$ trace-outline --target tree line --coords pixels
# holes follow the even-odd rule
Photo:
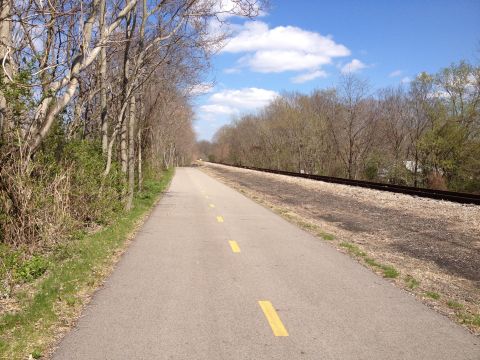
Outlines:
[[[0,0],[0,242],[12,246],[47,247],[61,240],[74,229],[93,227],[108,221],[110,215],[132,207],[134,197],[161,169],[189,163],[195,146],[190,100],[209,65],[209,60],[227,36],[221,25],[233,16],[255,17],[260,9],[259,0],[101,0],[74,1],[70,0],[26,1]]]
[[[285,93],[256,114],[244,115],[218,130],[211,143],[205,140],[198,144],[201,156],[218,162],[356,179],[364,179],[399,184],[480,193],[480,67],[460,61],[434,74],[421,73],[406,86],[382,89],[373,93],[367,81],[350,74],[343,77],[335,88],[314,91],[308,95],[297,93]]]

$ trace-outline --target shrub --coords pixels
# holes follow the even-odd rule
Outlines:
[[[53,246],[71,235],[74,231],[91,225],[108,223],[114,214],[122,210],[121,201],[123,182],[117,165],[113,163],[112,170],[108,176],[103,177],[104,161],[100,145],[84,140],[71,140],[67,143],[62,129],[57,124],[52,134],[48,137],[44,148],[30,161],[26,163],[17,162],[8,164],[1,169],[0,176],[1,183],[0,196],[1,241],[16,247],[27,245],[31,253],[38,247]]]
[[[34,255],[29,259],[18,266],[16,273],[19,278],[25,282],[29,282],[35,280],[41,276],[47,271],[49,264],[48,260],[42,256],[38,255]]]
[[[115,163],[107,177],[102,176],[105,164],[100,147],[98,144],[87,141],[72,141],[64,148],[63,159],[66,168],[71,171],[71,184],[70,197],[72,217],[77,220],[86,225],[94,223],[99,224],[104,224],[108,223],[112,216],[122,210],[121,201],[121,195],[124,183]]]

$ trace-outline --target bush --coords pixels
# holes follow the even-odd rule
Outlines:
[[[41,151],[29,163],[10,163],[3,167],[0,173],[1,184],[0,193],[0,241],[15,247],[27,245],[31,253],[38,247],[50,247],[69,237],[74,231],[84,228],[108,223],[115,213],[122,211],[121,196],[124,184],[117,165],[113,164],[110,174],[104,178],[104,160],[100,146],[93,142],[85,140],[71,140],[67,142],[61,126],[56,125]]]
[[[30,282],[38,278],[44,274],[50,266],[50,262],[43,256],[37,254],[30,257],[27,257],[25,248],[16,249],[4,244],[0,244],[0,297],[10,297],[14,284]]]
[[[59,172],[55,169],[56,165],[45,166],[37,161],[32,161],[26,166],[11,164],[3,168],[0,174],[4,185],[0,192],[0,212],[2,219],[2,242],[17,247],[27,245],[32,249],[39,246],[47,246],[56,242],[58,238],[64,236],[71,228],[73,223],[69,215],[69,197],[70,181],[68,173]]]
[[[103,173],[105,162],[99,145],[88,141],[74,141],[65,146],[63,156],[63,160],[65,164],[65,168],[71,170],[71,177],[70,204],[73,218],[84,224],[107,224],[114,214],[122,210],[121,197],[123,186],[123,181],[117,166],[114,164],[110,173],[107,177],[103,177]]]
[[[21,264],[19,264],[15,272],[16,272],[17,277],[25,282],[29,282],[34,280],[38,278],[44,274],[47,270],[49,266],[48,260],[42,256],[36,255]]]
[[[13,269],[17,268],[20,260],[20,253],[11,249],[6,245],[0,243],[0,297],[6,297],[10,296],[14,282],[14,274]]]

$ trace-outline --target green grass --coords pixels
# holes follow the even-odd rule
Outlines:
[[[148,212],[155,203],[159,196],[167,187],[173,175],[173,169],[164,173],[159,181],[146,181],[142,192],[135,198],[134,207],[130,212],[119,215],[111,225],[96,233],[90,235],[80,234],[77,239],[58,247],[49,260],[49,267],[44,279],[40,279],[34,290],[33,295],[29,297],[25,296],[22,309],[14,313],[8,313],[0,317],[0,359],[27,359],[30,353],[33,358],[40,357],[54,338],[55,326],[61,325],[62,319],[74,316],[76,311],[81,304],[81,298],[77,295],[83,292],[92,292],[101,282],[107,269],[111,266],[113,257],[136,227],[143,215]],[[43,271],[43,264],[40,260],[30,267],[34,270],[26,272],[27,276]]]
[[[447,303],[447,305],[449,308],[458,310],[463,308],[463,305],[460,303],[454,300],[448,300]]]
[[[413,289],[417,288],[420,284],[421,283],[412,276],[411,275],[407,275],[404,280],[408,288],[413,290]]]
[[[394,278],[398,277],[399,273],[393,266],[389,265],[384,265],[383,267],[382,265],[383,275],[386,278]]]
[[[456,312],[456,314],[459,319],[461,323],[469,325],[476,327],[480,327],[480,314],[474,315],[461,311],[458,312]]]
[[[315,224],[301,220],[297,219],[296,220],[294,219],[300,227],[304,228],[304,229],[312,231],[315,231],[319,228]],[[288,213],[287,216],[289,216]]]
[[[371,258],[367,258],[369,257],[365,258],[365,262],[369,265],[373,267],[376,267],[381,268],[382,265],[375,260]]]
[[[437,292],[428,291],[426,293],[425,291],[425,296],[426,296],[433,299],[437,300],[440,299],[440,294],[436,293]]]
[[[348,250],[347,251],[351,254],[364,259],[365,263],[372,267],[375,267],[381,269],[385,278],[394,278],[398,277],[399,273],[394,267],[390,265],[386,265],[382,264],[371,258],[367,257],[367,254],[363,251],[357,246],[351,243],[346,242],[342,242],[338,245]]]
[[[362,257],[366,256],[366,253],[362,251],[359,247],[353,244],[345,242],[343,242],[338,245],[348,250],[348,252],[354,255]]]
[[[335,239],[335,236],[332,234],[327,233],[323,232],[319,231],[321,232],[319,232],[316,234],[324,239],[324,240],[331,241]]]
[[[366,263],[372,267],[380,268],[383,272],[383,276],[386,278],[396,278],[399,276],[399,272],[392,265],[388,265],[382,264],[371,258],[366,257],[365,259],[364,259]]]

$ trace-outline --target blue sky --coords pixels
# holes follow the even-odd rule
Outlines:
[[[369,80],[372,90],[406,83],[421,71],[433,72],[463,59],[475,64],[480,64],[480,0],[404,0],[362,1],[271,0],[271,6],[267,13],[254,21],[238,18],[231,18],[233,36],[213,59],[213,67],[207,82],[212,81],[214,87],[204,86],[203,93],[194,99],[195,129],[199,139],[211,139],[216,130],[236,116],[258,110],[284,91],[296,91],[308,93],[314,89],[335,86],[342,73],[354,73]]]

